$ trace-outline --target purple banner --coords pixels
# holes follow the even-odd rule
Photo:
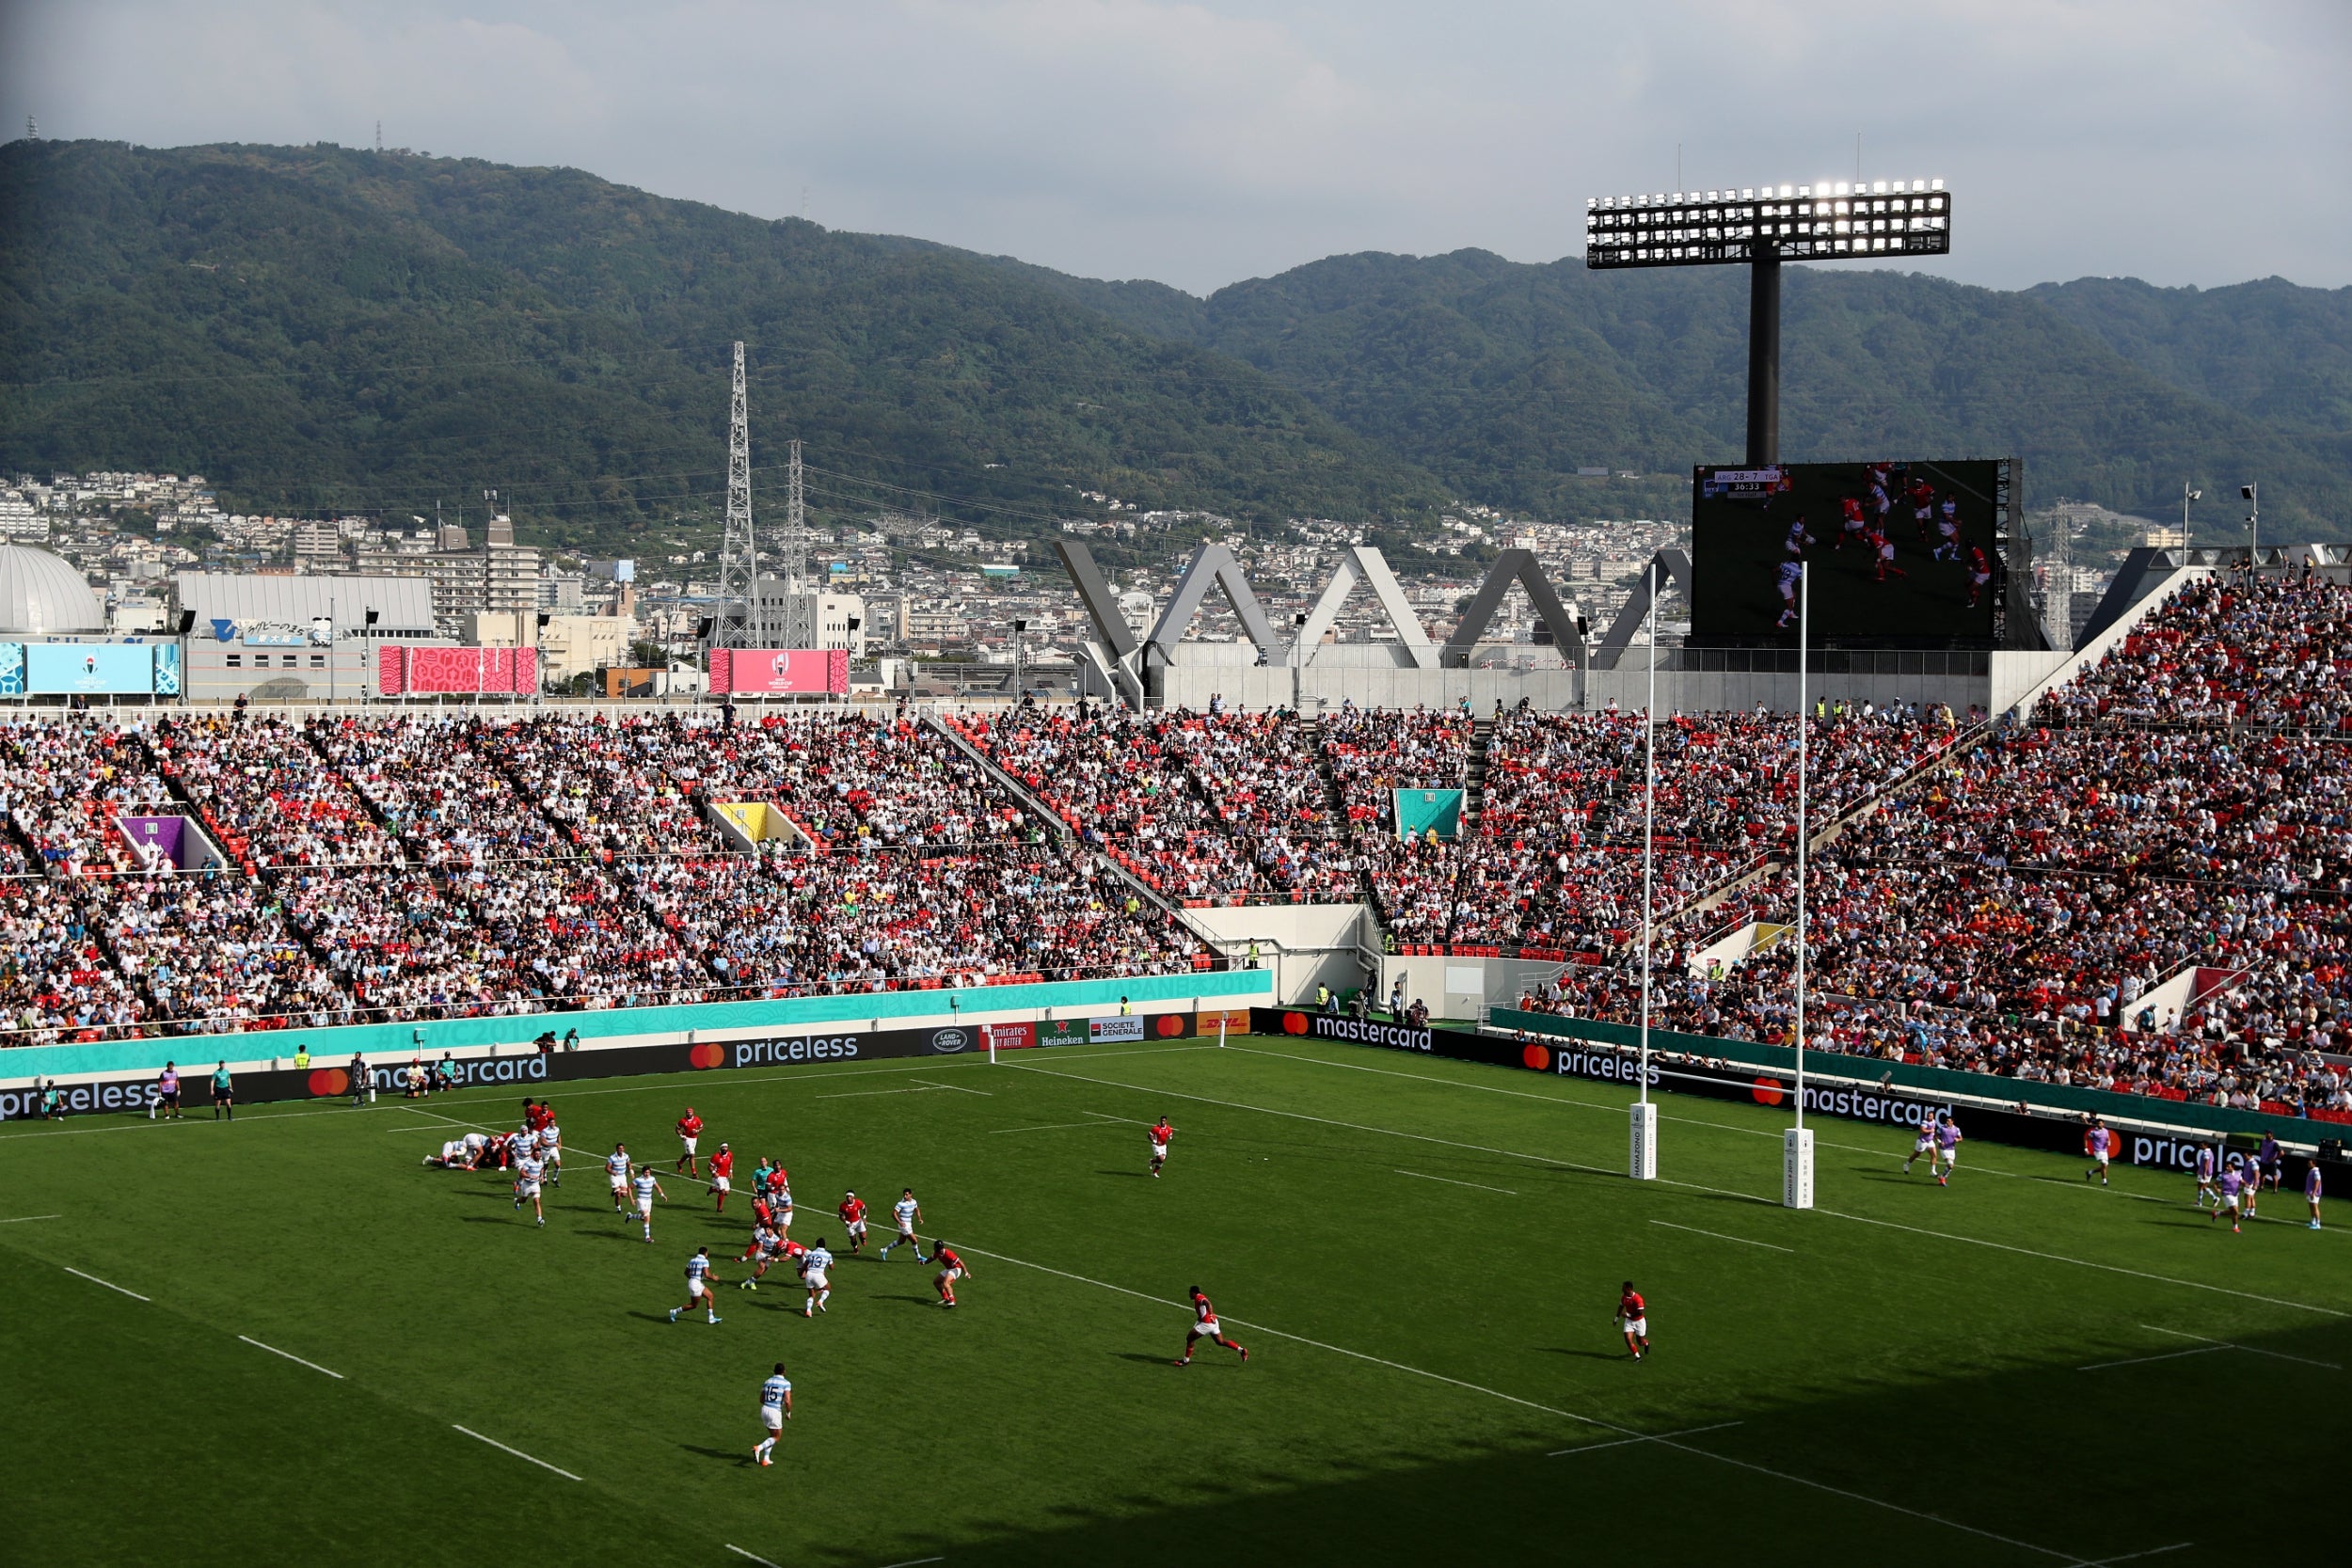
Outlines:
[[[125,816],[119,819],[123,832],[135,846],[151,847],[177,869],[188,869],[183,853],[185,837],[185,819],[178,816]]]

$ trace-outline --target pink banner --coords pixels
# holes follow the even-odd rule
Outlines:
[[[447,646],[387,646],[379,649],[379,690],[386,695],[422,694],[463,694],[529,695],[536,691],[536,649],[472,648]]]
[[[716,693],[749,695],[847,695],[849,654],[842,650],[713,649],[709,656],[710,687]]]

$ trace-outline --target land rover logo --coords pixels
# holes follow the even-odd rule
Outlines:
[[[969,1045],[969,1037],[966,1032],[957,1026],[935,1030],[931,1037],[931,1048],[935,1053],[951,1053],[963,1051]]]

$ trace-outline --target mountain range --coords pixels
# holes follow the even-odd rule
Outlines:
[[[1199,298],[1151,281],[1102,282],[917,240],[841,232],[657,197],[578,172],[318,146],[152,148],[20,139],[0,150],[0,467],[198,469],[245,509],[415,513],[496,486],[529,537],[603,546],[723,499],[729,343],[748,342],[757,488],[771,512],[786,439],[803,439],[819,512],[931,506],[1012,534],[1094,511],[1088,490],[1144,507],[1199,507],[1265,527],[1295,515],[1407,524],[1465,501],[1579,522],[1624,502],[1625,486],[1577,476],[1580,467],[1668,477],[1742,455],[1746,280],[1736,268],[1594,274],[1575,259],[1524,265],[1486,253],[1337,256]],[[2065,498],[2169,517],[2185,481],[2206,490],[2200,538],[2237,538],[2233,485],[2258,479],[2272,538],[2352,534],[2352,294],[2270,279],[2203,291],[2099,277],[2005,293],[1913,274],[1792,267],[1784,281],[1783,457],[2021,455],[2029,504]]]

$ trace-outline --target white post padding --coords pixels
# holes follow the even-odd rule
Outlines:
[[[1642,1101],[1629,1105],[1629,1175],[1635,1180],[1657,1180],[1659,1106],[1655,1101]]]
[[[1808,1210],[1814,1208],[1814,1131],[1809,1128],[1792,1128],[1784,1132],[1784,1208]]]

